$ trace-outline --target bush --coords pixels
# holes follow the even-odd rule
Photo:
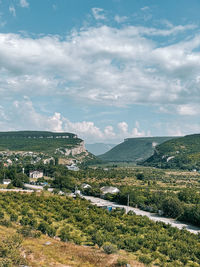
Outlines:
[[[109,243],[111,242],[107,242],[103,244],[103,249],[106,254],[112,254],[117,252],[117,246],[113,244]]]
[[[12,225],[12,224],[9,220],[3,219],[4,220],[0,220],[0,225],[7,227],[11,227]]]
[[[125,259],[120,259],[120,257],[117,261],[116,267],[117,266],[123,267],[126,266],[128,263],[129,262]]]
[[[146,255],[142,255],[140,256],[139,257],[139,261],[143,263],[148,265],[152,262],[152,258],[150,256]]]
[[[4,267],[14,266],[18,266],[23,265],[26,263],[24,258],[21,255],[20,250],[22,242],[22,239],[20,235],[15,234],[15,235],[7,237],[7,238],[1,241],[0,242],[0,266],[6,266]]]
[[[39,238],[41,236],[41,232],[36,230],[34,230],[29,226],[23,226],[23,227],[17,230],[17,234],[18,233],[24,236],[24,237],[28,237]]]
[[[183,212],[184,211],[183,206],[183,205],[180,201],[180,200],[174,197],[168,197],[166,198],[165,198],[162,205],[162,209],[165,215],[170,217],[175,218],[179,217]]]
[[[18,215],[14,213],[13,212],[10,216],[10,221],[17,222],[18,218]]]

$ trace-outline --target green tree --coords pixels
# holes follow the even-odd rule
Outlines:
[[[162,205],[162,209],[165,215],[169,217],[176,218],[180,216],[183,212],[184,211],[183,206],[183,205],[180,201],[180,200],[174,197],[168,197],[164,199]]]

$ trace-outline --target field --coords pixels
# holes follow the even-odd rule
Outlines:
[[[200,248],[199,237],[184,230],[179,230],[170,226],[159,222],[155,223],[145,217],[137,216],[132,213],[126,214],[121,210],[117,210],[110,212],[91,205],[88,201],[80,199],[73,200],[72,198],[51,195],[37,194],[2,193],[0,196],[0,222],[2,234],[1,239],[8,238],[0,243],[0,261],[11,261],[18,264],[23,262],[24,257],[20,257],[22,252],[25,258],[31,266],[119,266],[119,258],[129,263],[138,262],[159,266],[199,266],[200,262]],[[17,231],[17,235],[13,234]]]

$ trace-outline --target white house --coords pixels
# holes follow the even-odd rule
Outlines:
[[[3,179],[3,184],[6,185],[10,184],[11,182],[11,180],[9,179]]]
[[[79,171],[79,168],[74,164],[73,163],[70,167],[69,165],[67,166],[68,170],[77,171]]]
[[[103,195],[107,194],[108,193],[112,194],[116,194],[121,191],[116,187],[108,186],[104,186],[100,188],[101,191]]]
[[[34,179],[41,178],[43,177],[43,171],[37,171],[39,170],[35,171],[30,171],[29,174],[30,179],[31,178],[36,178]]]

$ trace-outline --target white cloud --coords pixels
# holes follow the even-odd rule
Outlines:
[[[112,141],[117,143],[128,137],[134,137],[147,136],[147,133],[136,128],[133,128],[129,133],[128,129],[128,125],[126,122],[122,122],[118,123],[115,128],[111,125],[107,125],[102,129],[95,125],[95,123],[91,121],[80,121],[72,122],[67,118],[63,116],[58,112],[56,112],[52,115],[41,114],[35,107],[32,101],[26,96],[21,100],[15,100],[6,112],[2,106],[0,106],[0,114],[1,118],[0,125],[0,131],[11,130],[42,130],[58,132],[69,132],[76,133],[79,137],[83,139],[87,142],[108,142]]]
[[[65,118],[64,130],[67,131],[77,133],[80,137],[84,138],[85,137],[86,139],[89,138],[98,140],[103,138],[103,134],[99,128],[95,126],[93,122],[88,121],[78,122],[71,122],[70,120],[66,119]]]
[[[200,113],[200,109],[199,105],[196,106],[188,104],[184,104],[186,105],[181,105],[177,106],[177,110],[178,114],[183,115],[187,115],[191,116],[196,115]]]
[[[9,7],[9,11],[15,18],[16,15],[16,11],[14,6],[12,5],[10,5]]]
[[[0,34],[0,93],[1,101],[5,98],[14,98],[18,95],[34,96],[39,95],[48,96],[53,95],[58,96],[62,95],[62,99],[74,98],[94,105],[98,104],[105,105],[123,106],[137,104],[147,105],[145,104],[155,105],[161,111],[166,111],[169,106],[179,114],[194,113],[187,105],[194,106],[200,102],[200,80],[199,76],[200,60],[200,37],[198,33],[192,38],[169,45],[160,45],[151,39],[152,36],[161,36],[170,38],[181,33],[194,30],[194,25],[181,25],[162,29],[129,26],[119,29],[106,26],[87,28],[73,32],[63,41],[57,36],[49,36],[34,38],[28,37],[18,34]],[[200,113],[199,108],[196,112]]]
[[[2,13],[0,13],[0,28],[3,28],[6,24],[6,22],[3,18]]]
[[[141,8],[142,11],[146,11],[150,9],[148,6],[143,6],[145,7]]]
[[[115,15],[114,20],[118,23],[122,23],[126,21],[127,21],[128,17],[127,16],[123,16]]]
[[[95,7],[96,8],[92,8],[92,12],[95,19],[98,20],[105,20],[106,18],[105,14],[104,13],[104,9]]]
[[[108,125],[110,126],[106,126],[104,130],[104,135],[105,133],[104,139],[111,139],[116,137],[116,135],[112,126]]]
[[[120,122],[119,124],[118,122],[118,127],[120,131],[124,134],[127,134],[128,132],[128,124],[125,122]]]
[[[22,8],[26,8],[29,7],[29,4],[27,0],[20,0],[20,5]]]

